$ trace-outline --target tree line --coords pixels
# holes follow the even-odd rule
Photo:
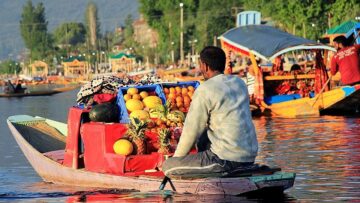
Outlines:
[[[124,30],[121,34],[114,32],[101,33],[96,4],[89,1],[84,17],[84,22],[65,22],[57,27],[52,33],[48,32],[44,4],[33,5],[32,1],[28,0],[23,9],[20,22],[20,31],[26,47],[29,51],[29,60],[44,60],[48,62],[59,62],[61,58],[67,58],[71,52],[87,53],[93,63],[96,59],[92,53],[97,53],[101,50],[109,52],[114,44],[119,44],[126,48],[131,48],[135,53],[148,56],[151,60],[158,56],[162,63],[170,62],[170,51],[175,50],[175,58],[180,59],[180,3],[183,3],[184,41],[184,49],[186,54],[193,49],[198,50],[207,45],[218,44],[217,37],[235,26],[235,11],[252,10],[260,11],[264,20],[270,21],[277,27],[293,34],[312,39],[318,39],[330,27],[336,26],[347,20],[355,19],[356,16],[360,16],[360,0],[305,0],[301,1],[293,0],[254,0],[250,1],[238,0],[139,0],[140,6],[139,10],[149,25],[158,33],[159,39],[156,47],[152,48],[134,41],[133,36],[135,30],[132,26],[133,20],[131,14],[126,18]],[[11,62],[3,63],[0,72],[14,71],[14,66],[10,66]]]
[[[311,39],[316,40],[325,33],[327,29],[338,25],[347,20],[355,20],[355,16],[360,16],[360,0],[274,0],[270,1],[264,0],[253,0],[249,1],[245,0],[176,0],[140,0],[140,12],[144,15],[150,26],[157,30],[160,38],[158,47],[158,51],[165,55],[173,48],[169,46],[169,41],[173,41],[176,50],[179,50],[180,42],[180,3],[183,3],[184,15],[184,34],[185,50],[191,49],[193,40],[197,39],[196,46],[198,50],[207,45],[214,45],[214,39],[235,26],[235,17],[233,11],[252,10],[261,11],[263,20],[271,21],[275,26],[288,32],[296,35]],[[179,57],[179,52],[176,56]]]

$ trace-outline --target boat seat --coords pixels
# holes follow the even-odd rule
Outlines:
[[[263,175],[270,175],[278,171],[281,171],[281,168],[276,167],[272,168],[268,166],[264,165],[254,164],[254,165],[247,167],[243,167],[237,168],[231,171],[219,173],[209,173],[193,174],[173,175],[168,176],[173,179],[191,179],[208,178],[213,177],[211,178],[217,177],[222,178],[241,177],[245,177]]]
[[[285,102],[286,101],[295,100],[301,98],[300,94],[291,94],[287,95],[277,95],[266,97],[264,99],[265,103],[269,105],[277,103]]]
[[[44,153],[43,154],[43,155],[61,164],[63,163],[64,159],[65,150],[54,150],[56,151],[52,151]]]

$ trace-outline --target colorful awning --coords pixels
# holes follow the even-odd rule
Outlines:
[[[255,55],[267,61],[272,60],[276,57],[287,52],[296,50],[317,49],[324,49],[332,51],[336,51],[333,47],[327,46],[317,42],[290,34],[270,26],[262,25],[248,25],[231,29],[219,37],[224,47],[236,51],[243,53],[241,54],[248,55],[250,51]]]

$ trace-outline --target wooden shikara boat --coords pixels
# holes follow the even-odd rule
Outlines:
[[[0,93],[0,97],[20,97],[37,96],[47,96],[64,92],[73,90],[79,87],[80,86],[72,86],[70,87],[57,88],[50,90],[34,91],[30,92],[18,93]]]
[[[263,101],[262,106],[271,111],[271,114],[275,116],[286,117],[312,116],[327,115],[350,115],[354,114],[359,113],[360,107],[360,85],[353,86],[344,86],[324,92],[318,95],[313,97],[295,98],[280,102],[269,105],[264,102]],[[291,97],[291,95],[285,95],[282,97]]]
[[[277,57],[288,52],[299,50],[324,50],[324,58],[327,58],[328,51],[336,51],[334,48],[314,41],[292,35],[270,26],[262,25],[247,25],[234,28],[223,34],[220,38],[223,48],[229,56],[230,51],[250,58],[255,72],[255,77],[263,77],[264,83],[265,98],[259,107],[263,110],[263,114],[281,117],[287,117],[318,116],[323,114],[336,113],[342,115],[346,113],[359,111],[360,93],[358,90],[360,86],[349,86],[337,87],[325,92],[319,92],[317,96],[302,97],[298,94],[286,95],[267,95],[266,88],[268,84],[273,81],[306,80],[315,78],[315,74],[279,75],[263,76],[257,73],[261,72],[256,61],[255,56],[266,61],[272,61]]]
[[[53,183],[77,186],[104,188],[133,189],[143,192],[158,190],[164,176],[139,175],[141,176],[124,176],[91,172],[84,169],[76,169],[64,166],[62,162],[65,146],[65,137],[67,133],[67,126],[66,124],[43,118],[24,115],[19,115],[8,117],[7,122],[12,134],[26,157],[38,174],[42,177],[44,181]],[[241,177],[229,177],[225,178],[217,177],[182,179],[171,179],[177,193],[237,195],[247,194],[260,191],[276,191],[281,192],[293,186],[295,178],[295,173],[290,173],[278,171],[276,172],[256,174],[256,173],[244,175]],[[168,183],[164,189],[168,190],[172,189]]]

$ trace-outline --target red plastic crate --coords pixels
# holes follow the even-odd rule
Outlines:
[[[126,125],[118,123],[109,124],[97,122],[92,122],[90,123],[85,123],[81,128],[81,135],[83,140],[84,146],[84,159],[85,169],[90,171],[106,173],[124,173],[124,166],[125,156],[117,155],[114,152],[113,148],[113,144],[125,134],[127,129]]]
[[[142,155],[134,155],[126,156],[115,154],[113,148],[113,144],[125,134],[127,129],[126,125],[118,123],[109,124],[94,122],[84,124],[81,129],[81,134],[84,145],[84,157],[85,169],[90,171],[104,173],[123,175],[136,173],[137,175],[142,174],[146,174],[146,170],[153,170],[157,168],[160,168],[164,159],[163,155],[158,153],[154,153]]]

